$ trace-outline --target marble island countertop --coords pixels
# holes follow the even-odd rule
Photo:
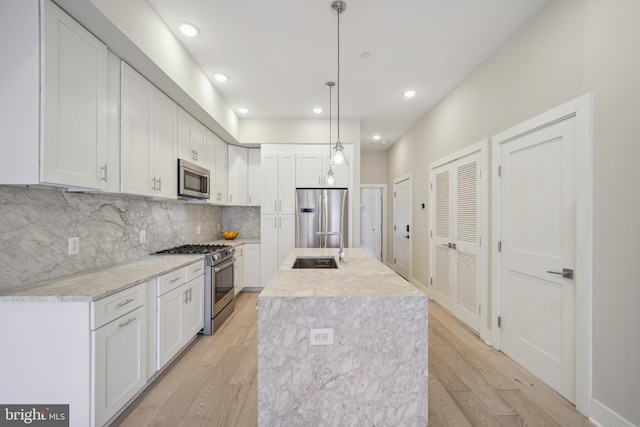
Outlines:
[[[0,302],[5,301],[95,301],[146,281],[156,276],[161,275],[203,259],[203,255],[149,255],[136,261],[97,268],[52,279],[0,291]],[[251,243],[260,243],[260,239],[241,239],[227,240],[221,239],[209,243],[214,244],[226,244],[234,246]]]
[[[279,269],[263,290],[259,297],[338,297],[367,296],[400,296],[404,297],[413,296],[426,298],[426,295],[380,262],[363,249],[357,248],[345,248],[345,261],[338,263],[338,269],[292,269],[296,257],[327,256],[333,256],[338,262],[338,249],[333,248],[325,249],[305,249],[299,248],[292,251],[281,265]]]

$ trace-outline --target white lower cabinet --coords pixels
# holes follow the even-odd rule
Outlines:
[[[260,278],[260,244],[250,243],[252,244],[244,244],[243,253],[243,288],[250,288],[261,287]]]
[[[95,425],[100,426],[104,424],[144,387],[147,381],[146,361],[147,353],[147,330],[146,307],[142,306],[107,324],[92,332],[92,340],[94,347],[95,396],[94,401]]]
[[[244,287],[244,265],[245,261],[244,256],[244,252],[246,245],[241,245],[236,247],[234,256],[235,254],[236,261],[234,265],[234,296],[241,292]]]
[[[147,327],[146,284],[141,284],[96,301],[91,304],[91,319],[92,375],[93,391],[91,400],[94,426],[102,426],[145,386],[147,381]]]
[[[157,318],[157,368],[161,369],[204,327],[204,275],[201,274],[186,282],[190,265],[158,277]],[[195,263],[201,265],[202,261]]]

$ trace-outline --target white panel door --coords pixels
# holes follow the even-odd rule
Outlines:
[[[296,219],[295,215],[280,215],[278,219],[279,220],[278,227],[278,267],[295,247],[295,223]]]
[[[253,206],[261,206],[262,195],[261,195],[263,186],[262,183],[262,178],[260,154],[260,149],[248,149],[248,180],[247,184],[248,200],[248,205]]]
[[[323,186],[324,182],[322,178],[322,156],[318,153],[302,153],[296,155],[296,182],[295,184],[296,188],[317,188]]]
[[[382,188],[360,188],[361,198],[360,214],[361,218],[360,224],[361,234],[360,245],[378,260],[382,260]]]
[[[294,154],[279,154],[278,163],[278,212],[282,214],[295,214],[295,190],[296,186],[295,181],[295,177],[296,167]]]
[[[503,351],[569,400],[575,402],[575,283],[573,277],[562,277],[563,269],[573,270],[575,263],[576,196],[575,167],[575,118],[571,118],[505,142],[500,146],[501,176],[498,183],[501,196],[500,209],[501,260],[500,265],[501,347]]]
[[[411,179],[407,178],[394,184],[394,271],[409,281],[411,272],[411,202]]]
[[[152,195],[155,197],[163,197],[173,199],[177,198],[177,157],[176,153],[177,127],[177,105],[168,97],[155,88],[153,96],[153,143],[150,158],[151,172],[155,180],[152,185]]]

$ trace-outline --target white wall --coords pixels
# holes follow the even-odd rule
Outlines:
[[[603,426],[626,421],[640,426],[640,406],[636,403],[640,392],[640,307],[640,287],[635,265],[640,257],[640,227],[636,226],[640,213],[640,169],[635,165],[640,157],[640,123],[637,102],[640,97],[640,50],[636,47],[640,36],[640,3],[634,0],[553,0],[519,32],[477,69],[434,109],[422,119],[389,150],[388,182],[391,187],[394,178],[410,172],[413,176],[413,200],[427,199],[427,166],[430,162],[588,92],[594,92],[594,199],[593,396],[592,407],[608,408],[609,412],[597,411]],[[429,272],[427,268],[428,242],[426,238],[413,240],[414,279],[424,284],[428,283]],[[428,223],[414,202],[414,230],[419,235],[427,235]]]
[[[368,184],[384,184],[388,182],[387,165],[388,156],[386,151],[361,151],[361,185]]]

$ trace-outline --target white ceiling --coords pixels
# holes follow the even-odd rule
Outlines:
[[[340,92],[340,118],[361,119],[362,150],[387,149],[541,8],[547,0],[347,0],[347,9],[340,17],[341,63]],[[246,107],[251,111],[242,117],[258,119],[290,119],[329,118],[329,92],[324,82],[337,80],[337,16],[330,8],[331,0],[282,0],[269,2],[260,0],[148,0],[233,108]],[[190,22],[200,29],[200,35],[194,38],[185,37],[177,29],[178,22]],[[231,77],[226,83],[217,83],[212,77],[219,71]],[[402,93],[411,87],[419,92],[413,99],[403,98]],[[371,136],[379,133],[388,144],[374,143]],[[333,88],[333,117],[335,121],[337,90]],[[318,116],[310,110],[318,105],[325,111]],[[370,53],[368,59],[361,58],[364,52]]]

